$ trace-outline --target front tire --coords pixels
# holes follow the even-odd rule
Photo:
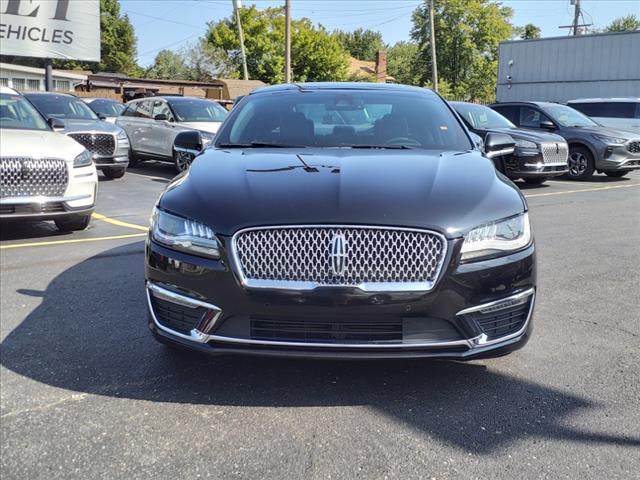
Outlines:
[[[59,218],[54,220],[56,227],[61,231],[65,232],[78,231],[85,230],[89,226],[91,219],[91,214],[86,215],[76,215],[63,218]]]
[[[523,179],[526,184],[531,185],[541,185],[546,182],[546,178],[541,178],[533,177],[531,178],[525,178]]]
[[[106,177],[110,179],[117,179],[122,178],[125,174],[126,168],[124,167],[118,167],[110,168],[112,167],[108,168],[104,168],[102,171],[105,176]]]
[[[570,148],[568,163],[569,169],[566,175],[567,178],[574,180],[579,180],[581,181],[589,179],[593,175],[595,168],[595,162],[592,154],[587,148],[580,146],[575,146]]]
[[[177,172],[181,173],[184,171],[188,170],[194,158],[192,154],[186,152],[176,151],[174,148],[173,154],[174,166]]]
[[[619,170],[615,171],[607,171],[603,172],[609,177],[614,178],[619,178],[624,177],[628,172],[629,174],[629,170]]]

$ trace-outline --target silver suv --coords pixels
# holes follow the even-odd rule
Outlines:
[[[635,98],[583,99],[568,101],[568,105],[577,110],[590,117],[601,125],[640,133],[640,97]]]
[[[133,100],[127,103],[125,111],[116,120],[116,124],[126,131],[131,143],[131,157],[132,164],[142,160],[149,159],[172,162],[179,173],[188,168],[193,158],[191,154],[174,148],[175,137],[182,131],[193,130],[199,131],[204,148],[211,143],[219,127],[225,119],[228,113],[224,108],[214,101],[190,97],[152,97]]]

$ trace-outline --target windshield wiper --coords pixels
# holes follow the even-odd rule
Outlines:
[[[303,145],[294,145],[282,144],[263,142],[251,142],[246,144],[234,143],[222,143],[217,145],[218,147],[223,148],[307,148]]]
[[[404,144],[396,145],[377,145],[373,144],[371,145],[352,145],[348,148],[361,149],[412,149],[416,148],[415,146],[403,145]]]

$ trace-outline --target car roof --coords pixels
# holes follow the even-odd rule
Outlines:
[[[24,95],[28,97],[36,97],[41,96],[39,97],[52,96],[65,96],[67,97],[78,98],[74,95],[63,92],[47,92],[37,91],[33,91],[31,92],[24,92]]]
[[[181,96],[175,95],[177,96],[167,95],[166,96],[160,95],[152,96],[139,98],[128,101],[127,103],[140,102],[140,101],[161,99],[167,101],[183,101],[200,100],[204,100],[214,102],[216,101],[214,99],[204,98],[192,96]]]
[[[513,102],[500,102],[489,105],[490,107],[509,106],[533,105],[540,107],[553,106],[560,105],[562,104],[554,102],[534,101],[517,101]]]
[[[287,91],[308,91],[331,90],[359,90],[364,91],[379,90],[401,92],[420,92],[435,95],[433,91],[426,88],[411,86],[400,84],[374,83],[370,82],[310,82],[306,83],[296,83],[284,84],[262,87],[252,91],[249,95],[273,93]]]
[[[580,99],[570,100],[566,103],[599,103],[620,102],[628,102],[635,103],[640,102],[640,97],[620,97],[618,98],[586,98]]]
[[[448,103],[453,106],[460,105],[460,106],[469,105],[479,107],[484,107],[489,108],[489,106],[487,105],[476,103],[471,102],[453,101],[449,101]]]

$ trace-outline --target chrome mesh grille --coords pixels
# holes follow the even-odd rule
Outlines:
[[[76,133],[71,133],[67,135],[72,138],[82,145],[93,154],[99,156],[113,156],[115,149],[115,139],[113,135],[109,134]]]
[[[42,159],[20,158],[13,157],[9,158],[3,157],[0,161],[0,197],[19,197],[40,196],[55,197],[64,195],[69,179],[67,167],[63,159]]]
[[[437,278],[443,262],[446,248],[444,237],[432,232],[369,227],[315,226],[249,229],[234,235],[233,244],[234,254],[246,286],[267,287],[298,288],[308,289],[318,286],[356,286],[370,290],[399,289],[412,289],[429,290]],[[342,244],[336,252],[336,241]]]
[[[628,143],[627,148],[630,153],[640,153],[640,141],[633,141]]]
[[[568,145],[563,142],[553,143],[542,143],[542,149],[543,161],[545,164],[566,163],[568,158]]]

